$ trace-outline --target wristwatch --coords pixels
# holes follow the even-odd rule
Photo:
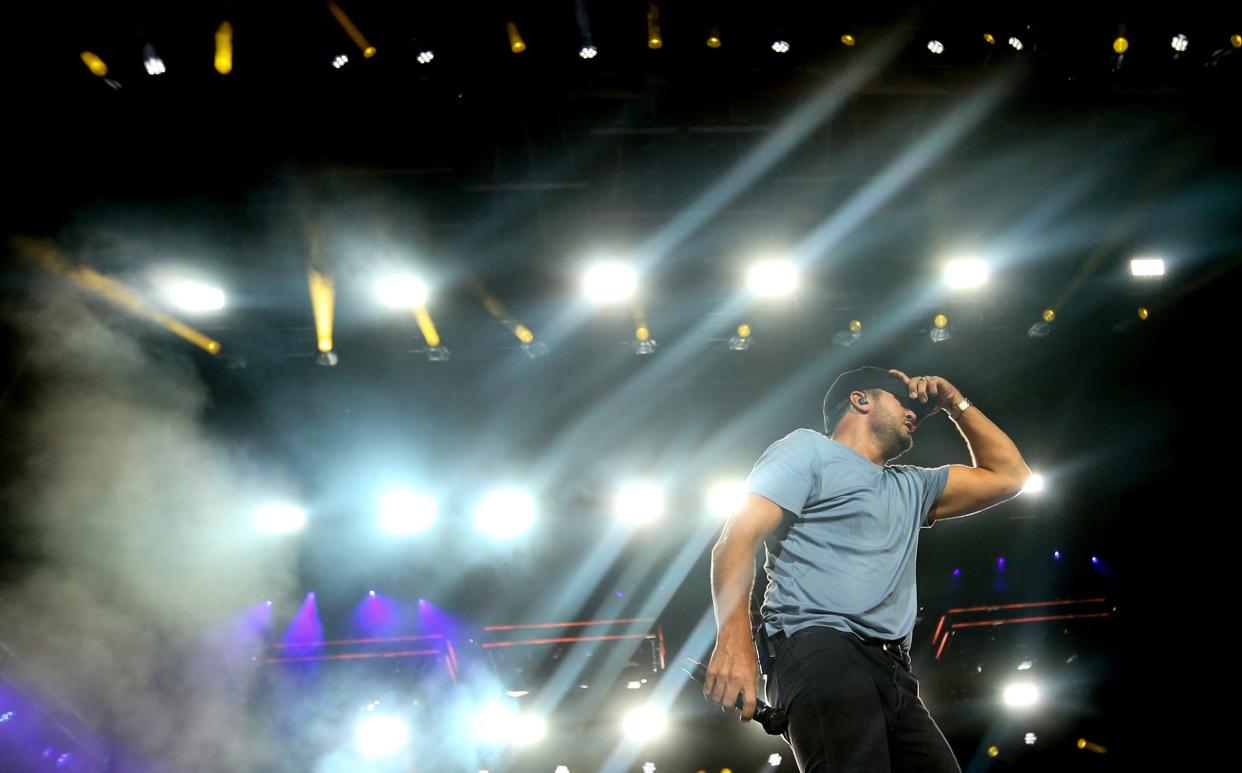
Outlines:
[[[973,405],[970,400],[966,398],[963,398],[955,405],[956,413],[950,411],[950,418],[955,420],[967,409]]]

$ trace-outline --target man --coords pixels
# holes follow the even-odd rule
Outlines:
[[[762,609],[767,655],[775,655],[768,669],[767,702],[787,710],[789,724],[786,736],[801,771],[960,771],[950,748],[918,696],[918,683],[910,669],[909,649],[916,612],[915,561],[919,531],[938,520],[971,514],[1012,498],[1022,489],[1030,473],[1012,440],[944,378],[929,375],[911,378],[900,371],[866,367],[840,374],[824,397],[825,434],[800,428],[770,446],[756,464],[748,480],[748,501],[729,519],[712,553],[712,588],[718,634],[704,686],[705,697],[728,710],[742,697],[741,720],[750,721],[755,710],[760,672],[749,613],[756,550],[764,544],[769,581]],[[972,455],[973,466],[953,465],[933,469],[887,464],[911,448],[920,419],[944,411],[960,430]]]

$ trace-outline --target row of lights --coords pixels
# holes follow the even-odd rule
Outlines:
[[[637,295],[639,288],[639,274],[633,267],[620,261],[606,260],[589,266],[582,275],[581,290],[588,299],[599,304],[610,304],[628,301]],[[226,306],[226,295],[222,289],[194,279],[166,277],[156,281],[157,290],[172,305],[186,312],[197,313],[220,311]],[[754,263],[747,273],[746,282],[750,291],[759,298],[778,298],[792,295],[799,286],[801,273],[791,260],[771,259]],[[376,284],[376,295],[385,307],[396,310],[415,309],[426,305],[430,294],[428,284],[409,273],[383,277]],[[943,269],[943,280],[949,288],[957,290],[977,289],[988,282],[991,272],[987,262],[979,259],[968,258],[949,261]],[[1137,258],[1130,261],[1130,274],[1137,279],[1158,279],[1165,275],[1165,261],[1159,258]]]
[[[1186,35],[1179,33],[1171,38],[1170,45],[1176,56],[1187,51],[1189,46],[1189,40]],[[1123,55],[1129,51],[1130,45],[1129,39],[1122,33],[1116,37],[1112,44],[1112,50],[1118,55]],[[928,40],[927,47],[932,54],[941,54],[946,50],[943,42],[937,39]],[[1234,34],[1228,38],[1229,46],[1233,49],[1242,48],[1242,35]],[[1011,36],[1008,40],[1008,44],[1017,51],[1022,51],[1025,47],[1022,41],[1016,36]],[[988,45],[996,45],[996,39],[992,34],[984,33],[983,38]],[[777,44],[773,44],[773,50],[777,50]],[[784,50],[788,50],[787,42]]]
[[[517,537],[533,528],[538,511],[534,497],[527,491],[516,488],[502,488],[490,492],[479,501],[473,516],[475,527],[480,533],[499,539]],[[384,531],[396,535],[406,535],[426,532],[434,526],[438,516],[438,501],[430,495],[407,488],[397,488],[382,497],[378,509],[378,521]],[[646,481],[636,481],[617,487],[612,500],[612,513],[623,524],[639,526],[658,520],[665,514],[667,507],[666,495],[660,486]],[[704,501],[706,511],[715,518],[726,519],[741,508],[749,494],[745,483],[739,480],[725,480],[710,486]],[[260,530],[270,533],[285,533],[301,530],[308,523],[305,511],[290,505],[275,505],[258,510],[256,521]],[[1044,479],[1035,473],[1028,481],[1023,494],[1037,494],[1044,490]]]

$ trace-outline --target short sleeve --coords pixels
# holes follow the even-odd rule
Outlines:
[[[799,515],[818,484],[819,470],[819,451],[816,445],[815,433],[809,430],[798,430],[771,444],[755,464],[747,480],[747,489],[773,502],[782,508]]]
[[[929,520],[930,512],[946,487],[949,468],[946,464],[945,466],[933,468],[925,468],[917,467],[911,468],[918,473],[917,479],[921,481],[920,506],[920,525],[924,528],[930,528],[935,522]]]

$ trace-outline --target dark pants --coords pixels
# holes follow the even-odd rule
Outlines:
[[[787,638],[779,636],[773,640],[776,656],[766,683],[768,703],[786,709],[790,723],[785,738],[790,743],[799,769],[805,773],[901,772],[908,771],[961,773],[950,747],[919,697],[918,682],[911,671],[908,657],[898,648],[861,640],[853,634],[826,627],[804,629]]]

